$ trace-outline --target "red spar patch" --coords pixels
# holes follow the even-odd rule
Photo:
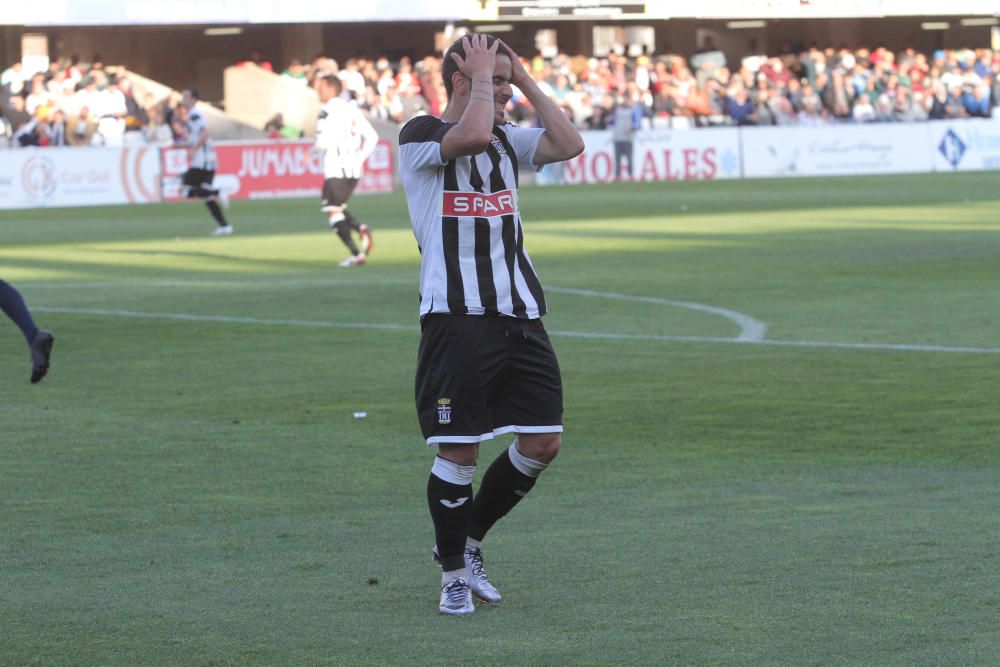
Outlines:
[[[444,192],[442,211],[444,216],[452,216],[456,217],[465,216],[486,217],[513,214],[517,211],[512,190],[505,190],[496,193],[486,194],[471,192]]]

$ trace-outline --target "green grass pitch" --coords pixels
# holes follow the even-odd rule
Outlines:
[[[996,174],[623,185],[523,190],[526,245],[550,296],[546,323],[562,361],[567,423],[562,454],[528,498],[496,528],[484,544],[488,571],[504,595],[504,603],[459,620],[436,614],[438,573],[429,560],[433,538],[424,492],[432,455],[420,438],[411,401],[416,356],[418,257],[401,194],[355,197],[351,209],[375,231],[376,248],[367,267],[338,269],[345,252],[311,200],[236,202],[229,213],[237,235],[214,240],[208,213],[198,204],[0,212],[0,275],[21,289],[42,325],[58,335],[50,375],[31,387],[27,351],[15,326],[0,319],[0,664],[89,665],[623,665],[926,665],[995,663],[1000,642],[1000,494],[1000,297],[1000,194]],[[483,444],[479,476],[506,440]]]

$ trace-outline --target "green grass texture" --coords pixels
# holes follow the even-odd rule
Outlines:
[[[439,574],[429,558],[434,539],[424,491],[433,455],[419,434],[413,403],[419,261],[402,194],[356,196],[350,208],[374,230],[375,248],[366,267],[337,268],[346,253],[312,200],[233,202],[234,237],[209,238],[214,223],[200,203],[0,212],[0,276],[21,289],[39,323],[57,336],[49,377],[32,387],[27,349],[16,326],[0,321],[0,665],[993,665],[1000,645],[1000,494],[1000,191],[995,173],[879,177],[532,188],[520,193],[527,247],[550,300],[546,324],[563,366],[566,412],[563,451],[530,494],[485,540],[486,567],[505,600],[463,619],[437,615]],[[483,444],[476,480],[505,445],[505,438]]]

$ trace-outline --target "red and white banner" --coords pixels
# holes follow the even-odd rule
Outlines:
[[[610,131],[587,131],[582,133],[586,147],[584,153],[562,165],[562,181],[567,184],[604,183],[618,180],[627,181],[709,180],[739,178],[741,174],[739,135],[736,128],[705,129],[683,131],[653,130],[636,132],[631,143],[619,146],[617,151]]]
[[[155,202],[160,200],[158,150],[154,147],[118,148],[76,147],[49,147],[45,148],[19,148],[0,151],[0,209],[80,206]]]
[[[218,166],[213,184],[234,199],[265,199],[308,196],[319,197],[324,179],[322,153],[311,153],[313,142],[297,141],[283,142],[257,142],[217,143]],[[380,140],[366,162],[355,193],[390,192],[394,188],[392,145],[389,140]],[[167,202],[182,199],[180,177],[187,168],[187,148],[167,148],[162,150],[163,198]]]

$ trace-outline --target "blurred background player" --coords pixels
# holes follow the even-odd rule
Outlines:
[[[200,95],[195,88],[188,88],[183,91],[181,103],[187,114],[187,135],[189,146],[188,151],[189,155],[188,168],[182,177],[182,183],[185,187],[189,198],[202,198],[218,225],[217,229],[213,231],[213,236],[226,236],[233,234],[233,227],[227,221],[222,212],[222,207],[228,208],[228,198],[221,190],[212,187],[217,163],[216,154],[208,131],[207,122],[204,116],[196,107]]]
[[[359,223],[347,208],[347,203],[360,178],[364,162],[376,146],[378,139],[376,131],[357,107],[340,96],[344,86],[336,74],[327,74],[316,78],[316,90],[323,105],[317,122],[315,147],[324,153],[324,180],[322,192],[322,211],[327,213],[331,230],[337,234],[352,254],[338,265],[342,267],[358,266],[364,263],[373,246],[369,225]],[[363,247],[359,250],[352,237],[352,230],[358,233]]]
[[[48,371],[51,351],[55,339],[51,332],[38,329],[19,291],[4,281],[0,279],[0,308],[21,330],[31,351],[32,365],[31,383],[37,383],[43,379]]]

